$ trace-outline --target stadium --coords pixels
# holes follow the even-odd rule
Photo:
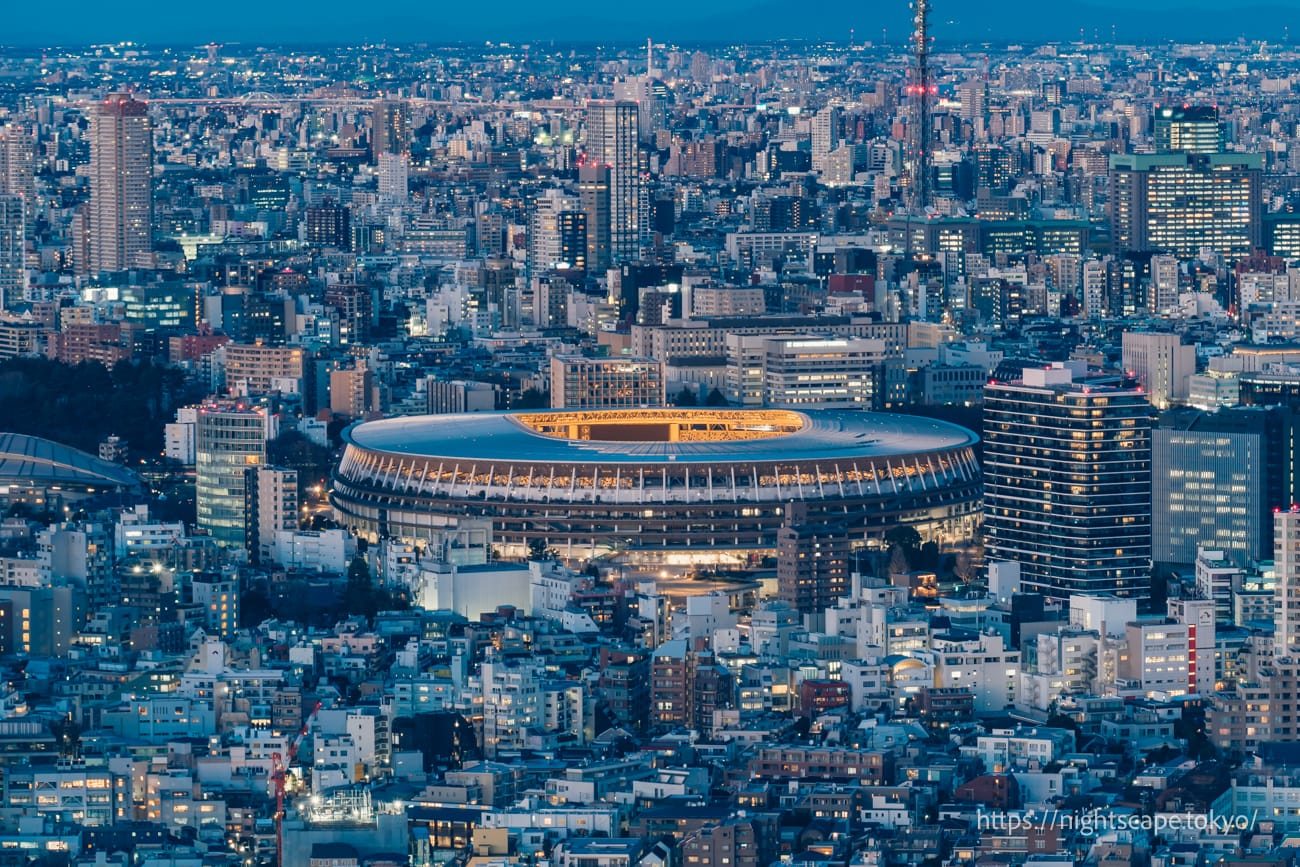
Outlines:
[[[331,501],[339,522],[370,539],[431,540],[466,517],[492,520],[495,546],[502,557],[522,557],[531,545],[544,544],[569,560],[583,560],[615,553],[644,566],[749,564],[775,551],[777,532],[792,509],[800,523],[843,526],[855,547],[876,548],[890,529],[905,524],[946,549],[977,537],[982,479],[973,453],[977,435],[953,424],[910,416],[859,411],[668,409],[550,411],[405,417],[355,424],[344,433],[346,448],[334,478]]]
[[[46,439],[18,433],[0,432],[0,504],[24,503],[40,511],[126,491],[138,492],[142,487],[140,478],[124,467],[98,458],[85,452]]]

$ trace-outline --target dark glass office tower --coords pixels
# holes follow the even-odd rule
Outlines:
[[[1296,411],[1287,407],[1252,407],[1222,408],[1214,414],[1193,409],[1176,409],[1161,415],[1153,432],[1153,559],[1158,563],[1190,565],[1195,562],[1198,547],[1221,551],[1240,566],[1273,556],[1273,510],[1288,507],[1297,501]]]

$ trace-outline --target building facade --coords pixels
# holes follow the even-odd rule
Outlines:
[[[118,271],[133,267],[152,250],[152,176],[153,166],[152,127],[146,104],[125,93],[116,93],[104,100],[92,115],[89,133],[91,193],[88,218],[89,250],[88,272]]]
[[[1261,229],[1263,156],[1258,154],[1215,153],[1118,154],[1110,158],[1110,199],[1113,253],[1163,251],[1188,260],[1198,255],[1204,247],[1234,259],[1247,256],[1261,246]]]
[[[267,442],[272,436],[274,424],[266,409],[242,404],[213,402],[198,409],[196,424],[196,499],[198,528],[207,532],[221,545],[242,547],[246,544],[248,513],[246,471],[265,463]]]
[[[302,348],[264,345],[259,342],[255,344],[227,343],[218,350],[224,360],[226,385],[231,393],[247,396],[260,396],[275,393],[301,393],[304,370],[304,357]]]
[[[639,164],[638,123],[639,109],[636,102],[621,100],[593,100],[588,103],[586,121],[586,149],[588,159],[597,165],[608,167],[609,235],[610,263],[615,265],[638,260],[647,216],[648,204]]]
[[[877,402],[877,369],[886,357],[886,342],[878,339],[814,335],[798,336],[733,335],[727,339],[727,381],[729,402],[748,407],[806,407],[848,409],[871,409]]]
[[[1021,381],[989,383],[985,390],[985,526],[988,557],[1019,562],[1025,589],[1060,598],[1076,593],[1112,593],[1122,596],[1148,597],[1150,564],[1151,425],[1146,397],[1140,390],[1090,382],[1081,377],[1082,370],[1057,364],[1048,369],[1026,368]]]
[[[1145,390],[1151,404],[1162,409],[1168,408],[1171,403],[1185,401],[1188,396],[1188,378],[1196,372],[1196,351],[1194,346],[1182,344],[1181,337],[1175,334],[1136,332],[1127,332],[1122,335],[1122,363],[1125,371],[1135,377],[1139,386]]]
[[[1223,152],[1226,144],[1226,128],[1219,119],[1217,106],[1158,106],[1153,117],[1153,136],[1157,153],[1180,153],[1211,154]]]
[[[551,357],[551,405],[558,409],[613,409],[649,407],[659,407],[665,405],[665,384],[662,362],[646,358],[594,358],[572,355]]]
[[[1289,506],[1296,499],[1296,461],[1292,446],[1296,424],[1295,414],[1283,407],[1223,408],[1214,413],[1178,409],[1161,415],[1152,432],[1152,502],[1164,507],[1152,509],[1152,556],[1156,563],[1187,564],[1196,562],[1198,547],[1218,550],[1239,566],[1271,557],[1273,549],[1272,509]]]
[[[26,215],[25,200],[19,196],[0,193],[0,309],[5,310],[13,309],[24,301],[27,283],[25,261]]]
[[[250,552],[260,562],[274,562],[278,532],[299,529],[299,501],[298,470],[277,467],[258,466],[248,470],[246,479],[248,524],[246,533]]]
[[[849,592],[850,552],[848,538],[839,528],[827,525],[815,526],[798,523],[791,520],[777,533],[777,574],[778,596],[792,608],[804,614],[819,615]]]

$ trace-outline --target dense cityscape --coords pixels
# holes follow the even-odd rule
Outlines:
[[[958,44],[934,38],[929,0],[915,0],[910,39],[862,26],[836,42],[698,42],[176,46],[124,43],[0,52],[0,867],[1296,867],[1300,819],[1300,47],[1279,40],[1117,45],[1113,32],[1063,33],[1059,42]]]

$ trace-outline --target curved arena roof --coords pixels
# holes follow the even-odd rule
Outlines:
[[[0,484],[27,484],[76,488],[126,488],[139,486],[139,479],[126,468],[100,459],[88,453],[42,438],[16,433],[0,433]]]
[[[634,538],[638,549],[690,552],[690,556],[718,556],[717,551],[771,552],[791,504],[798,501],[803,523],[841,525],[853,540],[877,540],[899,523],[915,526],[926,537],[951,541],[974,539],[979,522],[981,477],[974,453],[977,435],[949,423],[902,415],[830,410],[670,408],[445,415],[389,419],[355,425],[344,434],[347,446],[333,477],[331,503],[340,522],[369,538],[434,539],[465,518],[491,520],[494,545],[514,557],[540,539],[571,556],[594,556]]]
[[[397,418],[357,424],[344,433],[345,441],[367,451],[412,458],[438,457],[450,460],[601,464],[696,463],[831,460],[850,458],[883,458],[958,448],[975,444],[976,434],[946,422],[910,416],[852,411],[653,409],[645,410],[561,411],[441,415]]]

